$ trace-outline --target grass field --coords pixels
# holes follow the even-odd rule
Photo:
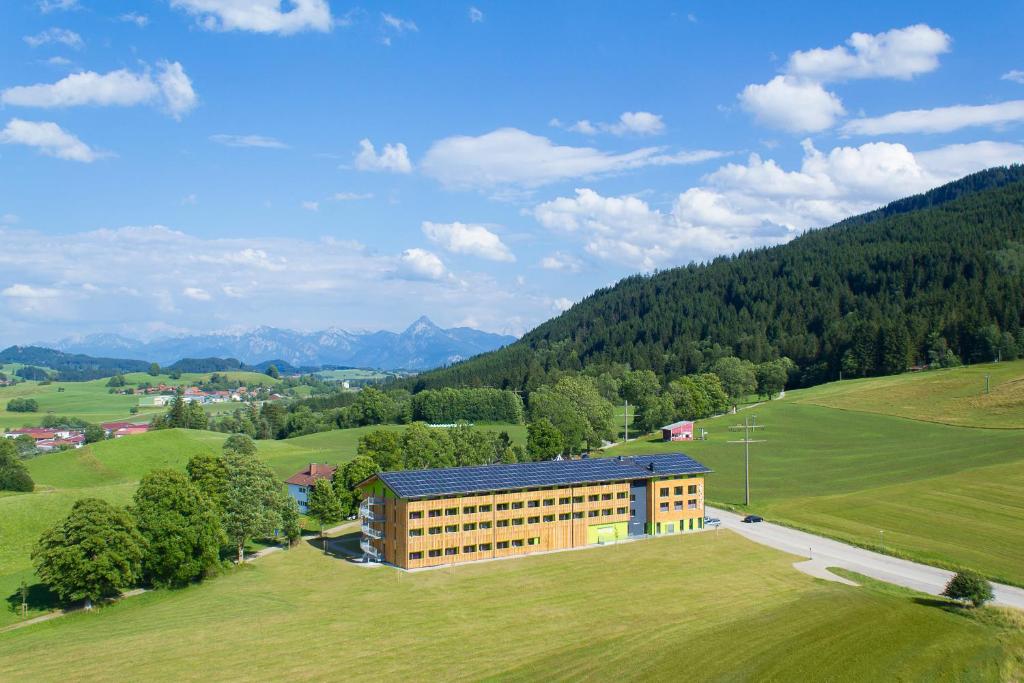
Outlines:
[[[959,614],[939,602],[875,584],[851,587],[816,580],[794,571],[791,558],[723,531],[409,574],[351,564],[306,546],[270,556],[230,574],[184,590],[153,592],[89,614],[79,614],[0,635],[0,679],[17,680],[204,680],[334,679],[352,672],[370,673],[378,680],[680,680],[1009,680],[1021,675],[1024,635],[1003,612],[987,609],[976,615]],[[333,647],[343,642],[359,649],[363,658],[339,657]]]
[[[349,368],[348,369],[324,370],[314,373],[325,380],[332,381],[355,380],[373,380],[382,381],[396,374],[374,370],[366,369]]]
[[[729,442],[743,436],[727,428],[753,413],[765,428],[754,437],[766,441],[751,446],[751,509],[771,519],[877,549],[884,541],[886,551],[942,566],[969,566],[1009,583],[1024,584],[1024,394],[1013,404],[1000,399],[1004,412],[998,421],[1018,429],[965,427],[881,414],[891,404],[909,414],[928,405],[940,379],[950,395],[964,397],[983,367],[933,373],[832,384],[788,393],[787,397],[731,415],[699,422],[710,434],[708,441],[666,444],[652,436],[606,451],[612,454],[683,450],[715,470],[708,481],[708,502],[743,508],[743,446]],[[999,364],[1000,383],[992,388],[1016,384],[1024,375],[1024,362]],[[994,419],[986,409],[963,409],[957,420],[991,426]]]

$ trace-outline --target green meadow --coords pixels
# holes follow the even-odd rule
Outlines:
[[[354,564],[305,544],[267,557],[208,582],[177,591],[156,591],[87,614],[81,613],[0,635],[0,679],[11,680],[315,680],[334,679],[356,669],[380,680],[747,680],[911,680],[960,681],[1015,680],[1023,674],[1024,635],[1018,615],[989,607],[971,614],[941,601],[867,581],[860,588],[816,580],[792,569],[794,558],[722,531],[412,573]],[[357,642],[366,661],[339,661],[328,645]]]
[[[608,450],[607,455],[682,450],[714,469],[707,487],[709,503],[743,509],[743,445],[729,442],[742,438],[741,432],[730,429],[749,416],[764,426],[753,438],[765,440],[751,445],[751,509],[769,519],[873,548],[937,565],[950,567],[967,566],[1004,581],[1024,586],[1024,394],[1014,393],[1024,380],[1024,361],[867,380],[846,381],[788,393],[785,398],[698,423],[710,433],[707,441],[667,444],[654,435]],[[977,379],[990,373],[990,394],[983,395]],[[941,411],[944,420],[923,419]]]

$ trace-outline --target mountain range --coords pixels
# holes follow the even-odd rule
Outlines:
[[[172,337],[143,341],[116,334],[93,334],[40,344],[69,353],[146,359],[165,365],[183,358],[221,357],[238,359],[247,364],[254,364],[271,359],[281,359],[295,366],[321,366],[330,365],[387,369],[422,370],[447,365],[515,342],[516,337],[485,332],[466,327],[440,328],[424,315],[400,333],[386,331],[354,332],[333,328],[312,332],[302,332],[265,326],[238,334],[218,333]]]

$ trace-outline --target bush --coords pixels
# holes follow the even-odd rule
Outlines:
[[[955,600],[969,602],[975,607],[979,607],[994,598],[991,583],[981,575],[973,571],[963,570],[954,575],[947,585],[942,594]]]
[[[0,439],[0,490],[5,490],[23,492],[31,492],[34,488],[34,483],[20,459],[17,446],[11,439]]]
[[[35,399],[27,398],[14,398],[7,402],[7,410],[10,412],[20,412],[24,413],[29,412],[38,412],[39,407],[38,403]]]

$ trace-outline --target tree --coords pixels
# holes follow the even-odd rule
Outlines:
[[[625,374],[621,384],[620,391],[622,398],[634,405],[640,404],[645,398],[657,394],[661,388],[661,384],[656,374],[650,370],[634,370]]]
[[[29,412],[38,412],[39,407],[37,400],[30,398],[22,398],[14,398],[8,401],[6,408],[8,412],[20,412],[24,413]]]
[[[757,384],[754,364],[749,361],[730,356],[717,359],[710,370],[720,378],[722,387],[735,406],[740,398],[755,392]]]
[[[159,375],[161,371],[160,364],[154,362],[149,365],[148,372],[149,375],[154,377]]]
[[[757,391],[759,395],[766,397],[770,399],[778,394],[785,389],[786,383],[788,376],[788,370],[786,364],[779,360],[762,363],[756,366],[756,371]]]
[[[106,437],[106,431],[101,427],[97,425],[89,425],[84,429],[85,442],[88,444],[104,440]]]
[[[224,454],[223,459],[227,474],[225,490],[222,503],[222,525],[229,540],[237,549],[238,563],[244,561],[244,545],[252,538],[270,535],[281,523],[280,513],[279,486],[274,473],[267,465],[252,455],[235,451],[229,451]]]
[[[969,602],[975,607],[979,607],[994,598],[993,590],[990,582],[978,573],[970,570],[963,570],[954,574],[941,594],[955,600]]]
[[[324,527],[340,522],[343,518],[343,510],[331,482],[326,479],[317,479],[309,496],[307,506],[307,515],[317,520],[320,526],[320,534],[322,538]]]
[[[295,499],[288,495],[283,493],[280,502],[281,530],[285,537],[289,547],[294,545],[301,538],[300,515]]]
[[[112,388],[118,388],[123,387],[127,384],[125,378],[123,374],[116,374],[109,379],[106,386]]]
[[[257,447],[254,441],[248,436],[244,434],[231,434],[225,441],[222,447],[222,451],[226,453],[230,451],[252,456],[257,455]]]
[[[563,435],[565,447],[571,451],[578,450],[582,444],[589,447],[601,445],[602,440],[610,440],[614,432],[614,407],[599,394],[593,379],[581,376],[564,376],[554,386],[543,386],[530,394],[531,418],[535,420],[546,416]]]
[[[404,467],[401,446],[399,440],[399,435],[396,431],[387,429],[375,429],[360,437],[357,451],[358,455],[364,455],[372,459],[380,471],[400,470]]]
[[[270,364],[266,369],[265,374],[271,378],[276,380],[280,378],[280,373],[276,365]]]
[[[563,452],[565,445],[563,435],[548,418],[542,417],[530,422],[527,427],[527,453],[531,460],[545,460],[550,459]]]
[[[910,341],[905,325],[895,323],[885,325],[880,329],[878,346],[879,354],[878,368],[885,374],[897,374],[906,371],[910,361]]]
[[[354,459],[343,465],[336,470],[332,478],[332,482],[344,517],[355,514],[358,503],[358,498],[355,492],[355,486],[381,470],[373,459],[366,455],[357,455]]]
[[[85,498],[77,501],[67,517],[42,534],[31,554],[36,571],[42,582],[66,601],[85,599],[88,607],[95,600],[119,595],[122,591],[138,582],[141,577],[144,541],[127,512],[101,499]]]
[[[20,460],[17,445],[9,439],[3,438],[0,442],[0,490],[24,492],[32,492],[34,488],[34,483],[23,462]]]
[[[197,490],[202,493],[213,507],[219,509],[222,504],[227,487],[227,468],[222,458],[216,455],[208,453],[200,453],[191,457],[186,466],[186,471],[190,480]]]
[[[142,479],[129,509],[139,532],[145,541],[142,568],[142,576],[156,586],[181,586],[205,575],[214,569],[219,561],[219,551],[224,539],[215,508],[183,472],[167,469],[153,470]]]
[[[180,426],[190,429],[201,430],[208,429],[209,419],[201,404],[197,401],[192,401],[187,404],[185,415],[185,424]]]

